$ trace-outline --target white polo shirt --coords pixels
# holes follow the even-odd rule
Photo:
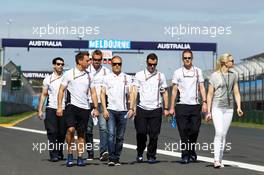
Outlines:
[[[86,70],[90,73],[93,84],[96,89],[97,96],[98,100],[98,103],[101,103],[100,95],[101,89],[101,87],[103,83],[103,77],[110,73],[110,70],[107,68],[103,66],[102,66],[97,70],[96,71],[94,67],[91,63],[88,68]],[[89,102],[92,102],[90,93],[89,96]]]
[[[53,73],[45,77],[45,79],[43,81],[43,89],[49,90],[48,91],[48,96],[46,108],[47,107],[54,109],[57,109],[57,98],[59,90],[60,85],[62,80],[62,74],[61,76],[57,76],[53,71]],[[64,109],[65,107],[65,99],[63,96],[62,108]]]
[[[79,69],[75,67],[67,71],[63,76],[61,84],[67,88],[66,105],[69,104],[71,104],[77,107],[85,109],[90,109],[90,104],[88,100],[88,97],[90,89],[88,88],[93,87],[93,86],[89,73],[85,71],[79,71]]]
[[[139,96],[139,104],[138,106],[146,110],[153,110],[161,107],[162,105],[162,99],[161,92],[164,91],[167,86],[166,79],[164,74],[158,71],[151,73],[146,69],[137,73],[136,73],[133,85],[134,85],[138,88]]]
[[[177,95],[179,95],[179,102],[176,103],[179,104],[185,104],[194,105],[199,104],[199,83],[205,82],[204,81],[204,80],[201,69],[197,68],[199,67],[192,66],[190,70],[187,69],[183,66],[175,71],[173,75],[172,83],[177,85],[179,91]]]
[[[131,76],[121,72],[119,75],[117,75],[112,72],[111,73],[105,76],[104,75],[103,85],[106,89],[106,92],[108,104],[107,109],[109,109],[117,111],[127,111],[127,100],[126,95],[128,95],[130,86],[131,86],[132,80]]]

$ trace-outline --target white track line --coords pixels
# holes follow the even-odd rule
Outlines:
[[[245,163],[233,161],[223,160],[223,162],[225,165],[229,165],[235,167],[251,170],[255,171],[264,172],[264,166],[257,165]],[[46,131],[37,130],[33,129],[23,128],[14,126],[12,127],[6,127],[4,128],[9,128],[11,129],[23,131],[35,133],[42,134],[46,134]],[[181,154],[178,152],[167,151],[159,149],[157,151],[158,155],[159,154],[176,157],[181,157]],[[197,159],[201,161],[212,163],[214,160],[215,159],[203,156],[198,156],[198,158]],[[128,144],[123,144],[123,147],[126,148],[136,150],[136,145]],[[94,142],[99,142],[99,140],[98,139],[94,139],[93,138]]]

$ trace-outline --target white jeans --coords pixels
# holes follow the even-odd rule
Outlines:
[[[215,128],[214,147],[214,160],[217,161],[222,161],[223,154],[226,142],[226,135],[230,126],[232,120],[233,114],[233,109],[226,109],[213,107],[212,110],[212,115],[213,123]]]

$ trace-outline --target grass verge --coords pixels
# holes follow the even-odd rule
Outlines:
[[[231,124],[231,126],[238,127],[249,128],[264,129],[264,124],[249,123],[241,122],[233,121]],[[207,123],[205,120],[202,120],[202,123],[205,124],[212,124],[212,122]]]
[[[18,114],[16,114],[9,116],[1,116],[0,119],[0,124],[13,124],[17,122],[21,121],[27,118],[32,116],[32,115],[36,114],[36,111],[29,111],[31,112],[26,112]]]
[[[250,128],[264,129],[264,124],[249,123],[245,123],[234,121],[236,122],[232,122],[231,126],[241,127]]]

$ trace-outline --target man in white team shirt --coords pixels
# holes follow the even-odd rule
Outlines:
[[[107,161],[108,159],[108,141],[107,143],[108,137],[107,124],[105,119],[102,114],[102,109],[100,97],[101,88],[103,80],[103,77],[110,73],[110,70],[101,64],[103,56],[102,52],[99,50],[95,50],[92,54],[92,62],[93,63],[88,66],[87,70],[90,74],[92,78],[93,83],[96,89],[98,101],[98,108],[100,115],[99,113],[98,122],[99,126],[100,146],[100,161]],[[93,129],[94,123],[93,125],[93,120],[89,120],[88,125],[86,136],[86,143],[90,145],[87,148],[88,156],[88,160],[92,160],[94,158],[93,141]],[[91,96],[89,96],[89,100],[91,103]],[[90,106],[94,106],[92,102]]]
[[[181,159],[181,163],[186,164],[190,162],[195,162],[197,159],[197,155],[195,151],[195,146],[198,136],[201,123],[201,106],[199,100],[199,91],[202,97],[202,111],[207,113],[206,95],[203,76],[201,70],[192,64],[193,57],[193,53],[189,50],[184,50],[182,56],[183,66],[175,71],[172,80],[173,86],[171,100],[170,112],[172,115],[176,115],[178,128],[181,140],[181,148],[182,152]],[[175,105],[175,100],[177,95],[178,95],[176,108]]]
[[[91,113],[90,104],[88,98],[89,90],[91,94],[92,100],[94,104],[94,110],[93,114],[97,117],[99,113],[98,110],[98,105],[96,91],[92,84],[91,79],[89,74],[86,70],[89,64],[89,52],[79,52],[75,57],[76,67],[69,70],[64,74],[62,80],[59,91],[58,98],[58,102],[57,115],[61,117],[63,113],[62,106],[62,100],[65,90],[67,90],[66,97],[65,117],[67,129],[66,139],[68,146],[68,155],[66,165],[68,167],[73,167],[73,152],[72,148],[76,148],[71,144],[75,144],[74,138],[74,134],[76,129],[78,138],[77,140],[77,149],[78,155],[77,162],[77,166],[84,166],[86,165],[82,157],[84,152],[85,138],[90,111]]]
[[[42,111],[46,97],[49,97],[47,98],[46,109],[46,115],[44,120],[45,128],[47,131],[47,135],[49,143],[49,149],[50,161],[55,162],[59,160],[63,160],[63,146],[65,138],[66,131],[65,118],[56,115],[57,105],[57,97],[60,85],[62,80],[64,61],[63,58],[57,57],[52,60],[53,68],[53,73],[44,78],[42,92],[40,98],[38,108],[38,114],[37,114],[40,119],[43,119],[43,113]],[[63,102],[62,107],[63,110],[65,106]]]
[[[136,133],[137,145],[137,157],[136,159],[138,163],[143,162],[143,153],[146,147],[147,135],[149,135],[149,143],[147,147],[147,159],[150,164],[156,163],[156,154],[158,138],[160,131],[162,120],[162,103],[164,107],[164,115],[167,116],[169,115],[168,106],[168,98],[167,85],[165,75],[157,70],[156,68],[158,61],[158,56],[154,53],[150,53],[147,57],[146,61],[147,67],[145,70],[136,73],[134,83],[135,87],[135,95],[137,96],[139,103],[136,109],[136,115],[134,121],[137,134]]]
[[[104,77],[101,93],[101,100],[103,111],[103,117],[107,120],[108,132],[108,141],[109,161],[108,166],[121,165],[119,161],[122,150],[127,119],[128,118],[132,117],[133,113],[132,104],[134,103],[132,97],[133,97],[131,89],[131,84],[132,80],[130,76],[122,72],[121,73],[122,62],[122,58],[118,56],[114,56],[112,59],[112,72]],[[128,107],[128,101],[132,102]],[[106,98],[107,95],[107,100]]]

